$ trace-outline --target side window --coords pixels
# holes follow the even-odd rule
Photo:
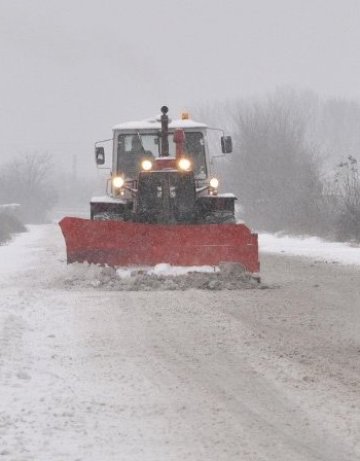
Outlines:
[[[131,151],[131,137],[126,135],[118,135],[117,144],[117,150],[118,156],[120,153],[120,155]]]

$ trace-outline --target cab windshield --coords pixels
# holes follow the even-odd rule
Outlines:
[[[152,160],[160,156],[160,146],[161,140],[159,134],[147,133],[138,133],[134,134],[119,134],[117,138],[117,170],[123,172],[129,177],[136,177],[140,170],[141,163],[144,159],[148,159]],[[185,155],[192,161],[195,177],[202,178],[207,178],[207,171],[204,142],[203,134],[200,132],[185,132]],[[173,140],[173,134],[169,132],[169,156],[175,156],[176,149],[176,145]]]

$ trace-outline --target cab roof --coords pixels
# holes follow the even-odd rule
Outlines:
[[[161,126],[160,117],[155,117],[157,118],[142,120],[144,121],[131,121],[118,124],[113,127],[113,130],[148,130],[161,130]],[[195,129],[197,128],[202,129],[207,128],[207,125],[190,119],[179,119],[171,120],[169,117],[169,130],[176,129]]]

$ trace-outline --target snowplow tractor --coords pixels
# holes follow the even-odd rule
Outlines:
[[[198,266],[209,265],[216,266],[224,262],[238,262],[249,272],[259,272],[257,235],[252,233],[245,225],[235,221],[235,195],[218,193],[219,182],[211,173],[206,134],[208,129],[206,125],[191,120],[186,113],[178,120],[169,120],[167,106],[162,106],[160,117],[139,122],[128,122],[114,127],[112,142],[112,171],[107,183],[106,195],[92,198],[90,202],[90,219],[65,217],[59,223],[66,241],[68,263],[85,262],[113,266],[151,266],[161,263],[167,263],[178,266]],[[105,164],[105,149],[97,143],[94,148],[97,166]],[[222,153],[230,153],[233,147],[230,136],[221,136]]]

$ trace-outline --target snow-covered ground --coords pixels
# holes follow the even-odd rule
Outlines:
[[[100,277],[101,269],[84,265],[66,266],[63,238],[56,225],[32,226],[29,233],[18,235],[11,244],[0,248],[0,459],[7,461],[118,461],[278,460],[295,461],[353,461],[360,458],[360,267],[324,263],[319,256],[300,259],[263,252],[261,258],[262,276],[269,289],[238,290],[132,291],[105,290],[96,283],[82,283]],[[263,246],[266,251],[284,251],[273,243]],[[324,261],[333,261],[333,256],[324,255]]]
[[[303,256],[312,258],[318,260],[330,262],[335,262],[343,264],[351,264],[360,265],[360,245],[355,246],[346,243],[332,242],[326,241],[316,237],[304,237],[304,238],[285,236],[281,236],[270,234],[259,234],[259,247],[262,252],[273,253],[281,253],[290,255]]]

